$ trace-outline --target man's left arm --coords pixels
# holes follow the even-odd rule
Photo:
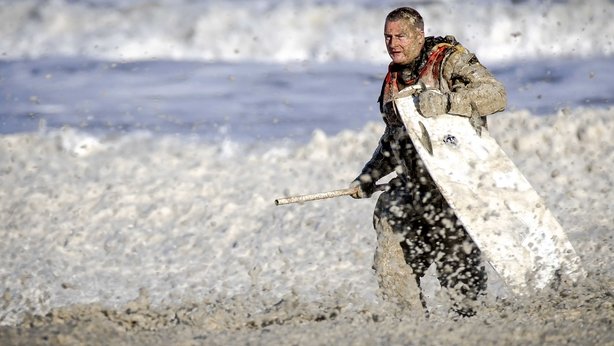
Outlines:
[[[449,83],[450,89],[448,96],[448,113],[463,116],[470,117],[477,112],[477,115],[483,116],[495,113],[504,110],[507,102],[507,97],[505,89],[502,83],[496,79],[492,73],[482,65],[474,55],[459,44],[443,63],[443,78]]]

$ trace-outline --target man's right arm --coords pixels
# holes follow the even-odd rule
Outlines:
[[[371,159],[366,163],[360,174],[351,184],[352,187],[359,186],[360,190],[357,194],[352,196],[355,198],[369,198],[375,191],[375,186],[377,181],[388,174],[394,171],[395,167],[391,146],[392,132],[390,127],[386,125],[386,129],[380,140],[378,146],[374,152]]]

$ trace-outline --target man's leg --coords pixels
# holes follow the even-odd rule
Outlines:
[[[414,284],[420,280],[414,273],[411,268],[405,261],[403,250],[400,245],[402,239],[399,234],[394,232],[387,219],[384,218],[375,220],[375,227],[377,234],[377,246],[374,257],[374,266],[379,286],[384,299],[397,305],[403,308],[407,308],[411,310],[417,310],[424,305],[422,301],[422,297],[419,286]]]
[[[424,235],[428,233],[429,226],[421,221],[408,221],[409,226],[404,227],[406,232],[403,235],[403,240],[400,244],[404,254],[405,261],[413,270],[417,286],[420,288],[420,300],[424,310],[428,313],[427,304],[422,289],[420,280],[425,276],[426,272],[435,259],[434,255],[433,248]]]
[[[408,299],[415,303],[416,294],[421,304],[426,311],[426,304],[420,289],[420,280],[432,262],[430,254],[430,246],[422,240],[423,231],[411,223],[415,217],[411,203],[411,197],[402,181],[397,178],[389,183],[390,189],[380,195],[374,213],[374,226],[377,232],[378,246],[375,254],[374,265],[382,293],[390,299],[407,301]],[[404,294],[410,298],[403,298]]]
[[[441,217],[434,226],[431,234],[431,241],[437,249],[438,255],[435,261],[439,280],[442,287],[447,288],[453,301],[452,309],[462,316],[471,316],[475,315],[474,305],[479,296],[485,292],[487,280],[487,275],[484,267],[481,262],[481,252],[477,246],[470,237],[451,209],[447,207],[440,212]]]

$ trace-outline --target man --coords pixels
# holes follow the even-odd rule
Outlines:
[[[390,173],[396,172],[397,176],[389,182],[389,189],[378,198],[374,213],[374,224],[377,231],[381,233],[380,223],[385,221],[400,240],[404,260],[411,268],[418,284],[431,264],[435,264],[439,283],[448,291],[453,302],[452,310],[462,316],[471,316],[475,314],[474,303],[486,287],[486,273],[481,261],[480,251],[460,223],[437,188],[416,151],[394,107],[394,99],[399,91],[409,86],[423,83],[426,89],[417,96],[417,109],[423,117],[431,117],[446,113],[470,118],[480,126],[486,126],[485,116],[503,110],[506,104],[506,93],[504,88],[483,65],[479,63],[478,59],[451,36],[441,37],[425,37],[423,20],[420,14],[412,8],[403,7],[393,11],[386,17],[384,33],[387,50],[392,60],[379,97],[380,108],[386,125],[386,129],[373,156],[350,186],[359,188],[353,198],[368,198],[375,190],[375,182]],[[383,246],[378,234],[378,248]],[[423,297],[422,305],[426,308]]]

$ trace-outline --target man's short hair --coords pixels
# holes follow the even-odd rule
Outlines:
[[[386,21],[393,21],[404,20],[410,23],[414,27],[418,29],[424,33],[424,22],[422,17],[419,12],[412,8],[408,7],[401,7],[394,10],[387,15]]]

